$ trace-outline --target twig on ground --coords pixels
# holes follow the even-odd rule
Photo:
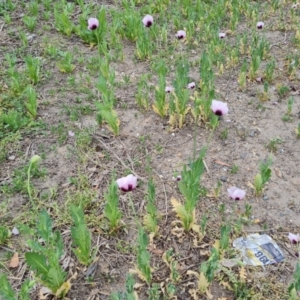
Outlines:
[[[93,133],[93,137],[99,141],[106,150],[113,154],[122,165],[126,168],[130,170],[133,175],[144,181],[145,181],[145,178],[142,177],[137,175],[130,167],[126,165],[122,159],[112,150],[99,138],[95,135]]]

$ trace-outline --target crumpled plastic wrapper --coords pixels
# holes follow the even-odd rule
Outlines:
[[[269,236],[265,234],[261,235],[257,233],[256,234],[252,234],[245,236],[247,237],[242,237],[238,238],[233,241],[233,246],[241,251],[243,262],[246,264],[256,266],[260,266],[278,263],[284,260],[284,256],[281,250],[274,240]]]

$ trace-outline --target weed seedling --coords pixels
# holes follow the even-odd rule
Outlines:
[[[9,229],[5,226],[0,226],[0,245],[2,245],[6,244],[6,243],[8,240],[11,234],[10,233]]]
[[[25,105],[29,115],[30,115],[32,119],[36,119],[37,115],[37,96],[35,91],[33,87],[29,86],[26,89],[25,93],[26,93],[27,102],[25,102]]]
[[[292,107],[294,102],[294,97],[290,96],[292,97],[289,97],[288,102],[288,106],[286,114],[290,116],[292,111]]]
[[[31,170],[33,166],[38,164],[38,163],[41,159],[41,157],[37,155],[34,155],[30,160],[28,169],[27,174],[27,190],[30,200],[31,203],[33,208],[35,208],[35,204],[33,200],[31,187],[30,182],[31,174]]]
[[[277,92],[278,94],[281,99],[285,97],[289,91],[290,90],[288,86],[277,85],[276,88],[277,88]]]
[[[92,253],[91,238],[91,234],[86,225],[84,219],[84,214],[82,208],[74,205],[71,205],[70,211],[73,219],[74,225],[71,229],[71,234],[74,246],[73,251],[80,263],[87,266],[92,262],[94,258]]]
[[[219,197],[222,185],[221,181],[218,180],[217,184],[213,189],[213,194],[216,199],[218,199],[218,197]]]
[[[40,239],[34,240],[29,240],[28,244],[32,251],[25,253],[25,259],[27,264],[35,273],[35,277],[46,287],[50,290],[52,294],[59,298],[63,298],[67,294],[71,287],[70,280],[66,281],[67,275],[60,265],[60,260],[63,253],[63,249],[64,247],[61,235],[59,231],[52,232],[52,220],[45,209],[39,214],[39,221],[37,225],[37,232]]]
[[[281,144],[282,142],[283,141],[279,138],[273,138],[266,147],[267,147],[268,150],[272,153],[273,153],[277,152],[278,148],[278,144]]]
[[[170,270],[170,281],[174,284],[179,281],[181,276],[180,275],[178,271],[178,264],[176,260],[172,249],[169,249],[163,254],[162,258]]]
[[[187,271],[187,275],[195,275],[198,281],[198,285],[197,289],[194,290],[195,293],[198,293],[202,295],[205,294],[207,295],[207,298],[213,298],[213,296],[209,293],[208,289],[210,284],[214,278],[215,272],[218,270],[219,266],[218,262],[220,258],[220,255],[217,249],[213,247],[211,251],[211,255],[208,261],[202,263],[200,267],[200,273],[198,273],[194,271],[189,270]]]
[[[300,297],[298,297],[298,293],[300,290],[300,262],[298,262],[296,266],[296,269],[293,275],[294,281],[290,284],[288,288],[289,296],[289,300],[296,300]]]
[[[155,203],[155,187],[152,181],[152,180],[148,182],[148,193],[147,198],[146,196],[147,202],[146,209],[147,213],[144,217],[144,225],[149,232],[152,233],[153,236],[157,234],[159,228],[157,224],[158,224],[158,220],[157,209]]]
[[[107,192],[104,196],[106,203],[104,210],[104,214],[106,218],[107,218],[109,222],[108,224],[111,231],[115,231],[119,228],[119,224],[122,216],[122,214],[119,208],[118,209],[119,200],[118,189],[117,185],[115,181],[113,181],[108,188]]]
[[[150,266],[150,254],[147,250],[148,244],[149,243],[148,238],[143,228],[141,227],[140,227],[138,232],[137,247],[137,264],[134,269],[128,270],[131,272],[129,273],[137,274],[144,281],[149,285],[152,279],[152,270]]]
[[[118,117],[117,112],[112,108],[112,104],[108,103],[105,103],[95,102],[96,107],[98,111],[96,118],[99,125],[101,125],[104,120],[107,123],[108,127],[116,137],[119,135],[119,131],[120,121]]]
[[[224,140],[228,138],[228,128],[225,128],[225,129],[221,131],[220,136],[221,139]]]
[[[268,181],[270,180],[271,176],[271,171],[270,167],[272,164],[272,159],[270,156],[267,161],[264,163],[260,163],[259,168],[260,172],[255,176],[254,181],[254,187],[256,196],[260,196],[262,194],[263,190],[263,188]]]
[[[231,168],[230,173],[232,174],[236,174],[238,172],[239,168],[238,166],[234,164]]]
[[[181,192],[184,196],[185,200],[184,204],[180,204],[175,198],[171,198],[171,202],[174,210],[179,218],[185,230],[188,231],[192,229],[197,232],[199,232],[199,226],[195,224],[195,207],[197,203],[200,199],[200,196],[205,193],[203,189],[199,186],[200,179],[205,170],[203,160],[206,152],[206,148],[203,148],[201,151],[197,160],[190,164],[190,170],[185,165],[181,175],[182,180],[179,183],[179,188]]]
[[[26,15],[26,16],[23,17],[23,21],[25,25],[29,31],[33,32],[36,26],[36,20],[37,18],[35,17]]]
[[[57,64],[57,65],[59,69],[62,73],[72,73],[75,68],[75,65],[71,63],[73,63],[73,57],[71,53],[69,52],[64,52],[66,53],[61,53],[62,57],[61,61],[58,63]]]
[[[298,139],[300,139],[300,123],[298,123],[298,127],[295,129],[296,133]]]
[[[134,289],[135,281],[132,275],[131,274],[127,274],[126,279],[126,292],[123,293],[119,292],[115,292],[111,294],[110,299],[111,300],[137,300],[138,298],[137,293]]]
[[[0,276],[0,287],[1,285],[0,294],[0,298],[6,300],[29,300],[30,298],[30,291],[33,287],[35,285],[35,281],[27,279],[22,284],[19,292],[15,292],[12,287],[8,280],[6,275],[2,274]]]

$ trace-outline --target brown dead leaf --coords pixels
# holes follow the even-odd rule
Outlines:
[[[219,283],[227,289],[231,291],[233,290],[233,289],[229,283],[225,281],[222,281]]]
[[[200,250],[200,255],[203,256],[209,257],[211,253],[210,251],[206,250]]]
[[[247,276],[246,272],[246,268],[243,266],[242,266],[239,271],[240,279],[242,283],[243,281],[243,284],[246,280]]]
[[[145,284],[137,283],[134,284],[134,289],[137,290],[138,290],[142,287],[146,285]]]
[[[198,247],[202,249],[209,247],[211,245],[207,243],[205,243],[201,245]]]
[[[274,169],[276,174],[279,178],[282,178],[282,171],[281,173],[280,169],[276,168]]]
[[[42,300],[46,300],[49,294],[52,294],[51,290],[45,287],[42,287],[39,292],[39,299]]]
[[[249,186],[250,188],[255,190],[255,188],[253,184],[249,182],[247,184],[248,188]]]
[[[215,160],[215,163],[220,165],[225,166],[231,167],[232,166],[228,164],[219,160]]]
[[[164,252],[163,250],[159,249],[157,249],[155,244],[152,244],[148,246],[147,249],[152,253],[158,256],[161,256]]]
[[[19,266],[19,257],[17,252],[12,256],[9,266],[11,268],[15,268]]]

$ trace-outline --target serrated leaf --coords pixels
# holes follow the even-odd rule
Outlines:
[[[192,226],[192,230],[197,233],[200,234],[200,226],[196,224],[193,224]]]
[[[27,243],[31,250],[35,251],[36,252],[41,252],[43,251],[43,247],[37,242],[33,240],[28,240]]]
[[[2,274],[1,276],[0,274],[0,298],[4,300],[16,300],[14,291],[13,290],[6,276],[7,275]]]
[[[57,260],[58,261],[59,261],[63,254],[64,245],[63,242],[61,234],[59,231],[55,231],[53,235],[53,243],[55,246],[55,252]]]
[[[129,272],[130,274],[134,274],[138,275],[139,278],[143,281],[147,282],[147,280],[143,273],[139,270],[137,266],[135,264],[135,269],[129,269]]]
[[[52,233],[52,220],[49,215],[45,209],[43,209],[39,217],[39,222],[37,226],[37,229],[40,236],[47,242],[48,242]]]
[[[29,293],[33,286],[34,286],[35,282],[36,281],[32,280],[31,281],[28,279],[22,284],[21,289],[18,296],[19,296],[19,300],[31,300],[30,297]]]
[[[169,104],[165,103],[164,105],[165,106],[160,109],[157,105],[153,104],[152,107],[153,111],[161,117],[165,117],[169,108]]]
[[[189,218],[189,215],[186,210],[184,206],[178,200],[173,197],[172,196],[171,200],[170,200],[173,207],[173,211],[175,211],[177,215],[183,223],[186,223]]]
[[[38,271],[37,272],[37,277],[40,274],[47,276],[49,270],[49,266],[47,265],[46,258],[44,255],[34,252],[27,252],[29,253],[25,253],[25,258],[26,262],[32,270]]]
[[[78,275],[78,273],[76,272],[72,275],[73,276],[66,281],[64,282],[63,283],[57,290],[55,294],[56,297],[65,299],[64,297],[69,291],[71,287],[72,286],[71,281],[76,279]]]
[[[73,250],[75,254],[78,258],[81,264],[87,265],[90,264],[91,260],[91,234],[87,228],[85,224],[79,224],[78,226],[74,227],[71,228],[71,234],[73,241],[74,245],[78,247],[77,248]]]
[[[84,215],[83,211],[81,207],[77,207],[76,205],[72,204],[71,203],[70,211],[73,221],[75,224],[76,225],[83,223],[84,223]]]
[[[209,285],[209,283],[205,276],[203,272],[201,272],[199,278],[198,283],[198,287],[201,293],[203,293],[207,292],[207,289]]]
[[[64,282],[66,278],[66,273],[62,270],[60,266],[59,265],[59,269],[52,267],[50,269],[47,275],[47,283],[49,283],[47,287],[48,287],[53,291],[51,292],[56,293],[59,288],[61,287]]]
[[[159,227],[157,225],[156,219],[155,221],[152,216],[148,214],[146,216],[145,214],[143,221],[144,225],[148,231],[154,233],[152,234],[156,234],[158,231]]]

